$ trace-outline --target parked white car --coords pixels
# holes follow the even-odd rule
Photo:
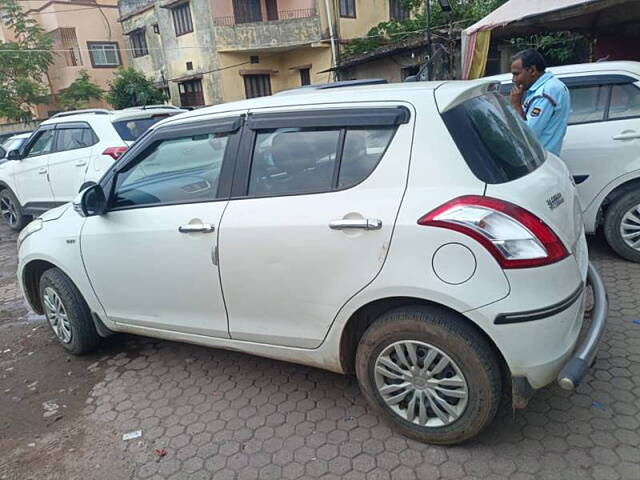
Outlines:
[[[584,214],[586,231],[593,234],[601,225],[609,244],[621,257],[640,263],[640,62],[626,61],[612,61],[552,67],[548,69],[567,85],[570,91],[572,108],[569,118],[569,125],[561,154],[575,180]],[[489,78],[503,82],[502,92],[507,95],[511,86],[511,74]]]
[[[435,82],[304,91],[206,108],[159,122],[113,165],[99,183],[82,192],[73,203],[48,212],[25,227],[19,237],[19,281],[33,310],[44,313],[63,347],[76,355],[93,350],[103,335],[125,332],[230,349],[346,373],[355,372],[366,399],[407,436],[438,444],[453,444],[473,437],[493,420],[504,388],[513,392],[513,406],[523,408],[534,391],[557,379],[568,390],[580,382],[595,356],[606,319],[606,293],[597,272],[590,266],[578,198],[565,164],[544,150],[496,91],[497,82]],[[586,283],[594,287],[595,307],[591,324],[580,343]]]
[[[163,105],[159,106],[139,107],[116,111],[102,109],[84,110],[60,113],[43,122],[19,148],[7,152],[7,161],[0,164],[0,214],[13,230],[20,230],[34,216],[54,207],[71,201],[80,190],[96,183],[119,156],[141,135],[153,124],[169,116],[185,112],[175,107]]]
[[[0,162],[4,162],[6,160],[6,156],[10,151],[19,149],[30,136],[31,132],[23,133],[11,136],[0,146]]]

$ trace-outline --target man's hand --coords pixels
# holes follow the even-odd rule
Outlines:
[[[511,90],[510,96],[510,100],[513,107],[518,114],[526,121],[526,116],[522,108],[522,100],[524,92],[524,86],[515,84]]]

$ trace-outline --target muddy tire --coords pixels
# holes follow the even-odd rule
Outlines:
[[[60,270],[55,267],[44,272],[41,277],[39,293],[42,305],[49,324],[61,345],[72,354],[79,355],[95,350],[99,344],[100,338],[95,328],[90,310],[79,291],[70,279]]]
[[[604,226],[604,232],[608,243],[615,252],[622,257],[631,261],[640,263],[640,191],[633,191],[625,194],[614,202],[606,211]]]
[[[356,356],[356,374],[366,400],[376,409],[383,412],[395,428],[407,436],[422,442],[443,445],[459,444],[475,436],[485,428],[494,418],[500,403],[502,382],[500,368],[493,350],[480,333],[464,319],[453,313],[438,307],[413,306],[394,310],[385,314],[371,325],[360,340]]]
[[[11,190],[7,189],[0,190],[0,214],[4,220],[13,231],[20,231],[31,219],[31,217],[24,214],[21,206],[18,200]]]

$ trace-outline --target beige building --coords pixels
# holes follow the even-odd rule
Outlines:
[[[335,55],[339,55],[341,42],[352,38],[365,36],[371,27],[394,16],[404,16],[399,0],[120,0],[118,4],[123,31],[129,39],[131,64],[151,77],[158,87],[169,91],[172,104],[186,106],[207,105],[265,95],[311,83],[324,83],[334,80],[334,73],[321,73],[333,67]]]
[[[55,96],[60,90],[69,86],[78,76],[81,70],[87,70],[93,82],[106,90],[116,68],[127,63],[127,55],[121,50],[125,44],[118,18],[117,0],[49,0],[21,0],[20,4],[25,12],[32,18],[36,19],[42,28],[54,38],[54,62],[48,70],[48,86],[54,100],[50,105],[37,105],[35,118],[44,119],[61,108],[55,103]],[[0,35],[0,39],[12,40],[12,32],[2,25]],[[107,107],[106,102],[94,102],[93,107]]]

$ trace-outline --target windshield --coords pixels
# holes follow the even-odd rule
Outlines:
[[[469,167],[480,180],[492,184],[508,182],[526,175],[541,166],[546,158],[546,153],[526,124],[507,103],[504,98],[494,92],[468,100],[442,115],[443,119]]]
[[[161,114],[159,115],[155,115],[150,118],[135,119],[131,119],[113,122],[114,127],[120,136],[124,141],[134,141],[142,135],[146,130],[159,121],[169,116],[168,114]]]

